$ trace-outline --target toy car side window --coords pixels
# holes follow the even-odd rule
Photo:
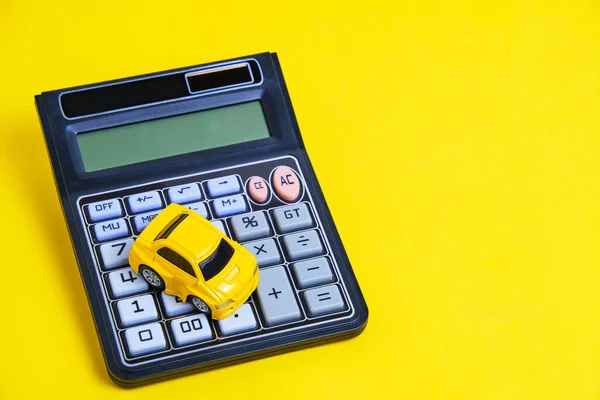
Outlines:
[[[197,277],[190,263],[183,257],[171,249],[166,247],[163,247],[158,250],[157,254],[164,258],[171,263],[180,269],[192,276]]]

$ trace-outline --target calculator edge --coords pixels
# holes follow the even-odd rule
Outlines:
[[[107,321],[105,321],[101,310],[102,304],[98,304],[100,297],[94,292],[92,296],[89,291],[94,291],[93,275],[85,269],[81,267],[82,261],[80,254],[86,254],[85,238],[82,238],[78,223],[75,219],[76,213],[72,209],[67,187],[63,180],[63,176],[58,157],[55,152],[55,147],[50,125],[48,123],[45,104],[42,95],[36,95],[34,99],[40,123],[45,141],[47,154],[55,185],[58,194],[60,206],[67,228],[73,251],[86,296],[88,306],[92,314],[92,319],[99,343],[102,349],[101,353],[108,372],[112,379],[112,370],[119,368],[119,359],[115,352],[116,351],[110,338],[110,332],[106,332]],[[99,321],[104,322],[99,325]]]

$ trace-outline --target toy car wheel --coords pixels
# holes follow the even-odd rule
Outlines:
[[[195,296],[190,296],[190,303],[197,309],[201,312],[206,314],[210,314],[211,311],[209,306],[201,299]]]
[[[166,287],[164,281],[157,272],[150,268],[146,266],[140,266],[140,273],[145,281],[152,287],[156,289],[162,290]]]

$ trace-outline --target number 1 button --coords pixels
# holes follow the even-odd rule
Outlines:
[[[158,313],[152,295],[148,294],[148,295],[141,296],[127,299],[117,302],[117,308],[121,323],[124,327],[128,327],[134,325],[146,322],[153,321],[158,319]]]

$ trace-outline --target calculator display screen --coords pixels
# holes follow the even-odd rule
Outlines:
[[[259,101],[250,102],[132,124],[92,131],[77,133],[76,138],[85,171],[91,172],[146,161],[246,142],[270,137],[263,109]]]

